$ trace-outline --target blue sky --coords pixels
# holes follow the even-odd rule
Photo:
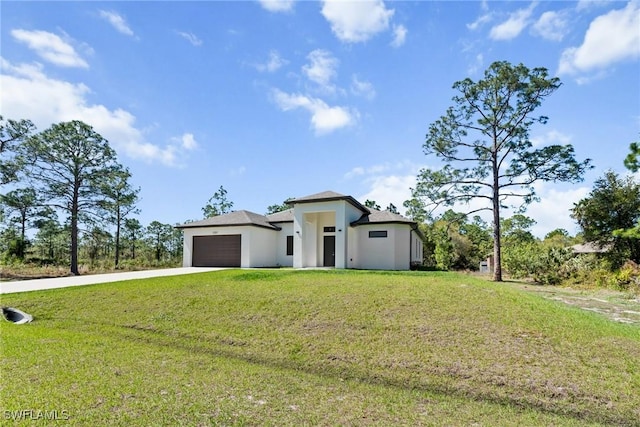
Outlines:
[[[539,222],[534,230],[539,236],[559,226],[576,232],[568,210],[591,190],[593,181],[609,168],[625,174],[622,163],[631,142],[640,139],[640,1],[591,1],[572,2],[388,1],[333,2],[249,1],[219,2],[1,2],[1,38],[0,113],[7,118],[32,120],[41,131],[56,122],[79,119],[95,127],[118,152],[119,160],[133,172],[133,185],[141,187],[140,220],[145,225],[154,220],[172,224],[202,218],[201,208],[222,184],[235,208],[264,213],[269,204],[330,189],[362,200],[373,199],[384,207],[393,202],[401,211],[420,167],[438,167],[438,161],[423,154],[422,145],[429,126],[452,104],[453,82],[469,77],[476,81],[493,61],[501,60],[549,69],[550,74],[561,78],[563,86],[546,100],[538,112],[551,118],[547,125],[532,129],[533,144],[573,143],[578,159],[592,158],[595,167],[580,185],[538,185],[541,201],[529,207],[528,214]]]

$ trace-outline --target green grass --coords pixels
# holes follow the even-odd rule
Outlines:
[[[14,306],[34,315],[36,321],[25,326],[2,322],[0,404],[4,417],[21,410],[64,412],[72,425],[478,425],[640,425],[640,327],[622,324],[509,286],[453,273],[383,273],[346,271],[239,270],[169,277],[1,296],[3,305]]]

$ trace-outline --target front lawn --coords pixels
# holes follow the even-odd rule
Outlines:
[[[54,416],[74,425],[460,425],[640,425],[640,326],[615,323],[595,313],[582,311],[509,286],[455,273],[261,270],[232,270],[26,293],[2,295],[2,305],[16,307],[34,315],[36,321],[25,326],[2,322],[0,402],[3,419],[20,418],[30,424]]]

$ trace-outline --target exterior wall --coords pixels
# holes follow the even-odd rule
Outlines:
[[[423,261],[423,242],[420,238],[416,231],[411,230],[411,263],[417,263],[421,265]]]
[[[294,248],[293,267],[297,268],[322,266],[324,259],[324,235],[331,235],[323,232],[325,226],[335,226],[335,268],[347,268],[348,244],[348,232],[350,222],[357,220],[363,213],[344,200],[313,203],[305,203],[297,204],[294,209],[294,222],[293,226],[294,236]]]
[[[286,247],[287,249],[286,240],[287,236],[294,236],[293,227],[293,223],[277,223],[276,225],[282,228],[282,230],[276,232],[276,243],[275,247],[276,255],[276,266],[291,267],[293,266],[293,255],[286,255]]]
[[[359,256],[355,261],[356,268],[365,269],[385,269],[390,270],[394,269],[395,263],[394,250],[395,246],[394,239],[394,228],[389,224],[380,224],[376,225],[365,225],[356,227],[358,234],[358,252]],[[369,231],[387,231],[387,238],[369,238]]]
[[[248,238],[246,241],[249,248],[249,257],[248,266],[253,267],[272,267],[276,266],[276,259],[277,235],[280,231],[257,227],[245,227],[250,229],[250,233]],[[244,251],[245,240],[243,238],[242,245],[243,253]]]
[[[234,226],[230,227],[216,227],[188,228],[184,229],[183,260],[183,266],[188,267],[192,266],[193,236],[226,235],[235,235],[240,234],[242,239],[241,248],[241,268],[256,267],[271,267],[276,265],[276,259],[275,252],[277,231],[251,226]]]
[[[411,236],[413,233],[410,226],[402,224],[373,224],[358,226],[354,228],[357,241],[357,250],[350,256],[352,268],[379,270],[407,270],[410,268],[411,250]],[[369,238],[369,231],[387,231],[387,238]]]
[[[411,252],[411,230],[410,226],[406,226],[394,225],[395,236],[395,245],[394,270],[407,270],[410,268]]]
[[[348,227],[348,251],[347,268],[360,268],[358,264],[359,257],[360,251],[360,241],[359,243],[360,229],[362,227]]]

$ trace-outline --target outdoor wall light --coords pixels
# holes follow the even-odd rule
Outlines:
[[[342,229],[338,229],[338,232],[342,232]]]

